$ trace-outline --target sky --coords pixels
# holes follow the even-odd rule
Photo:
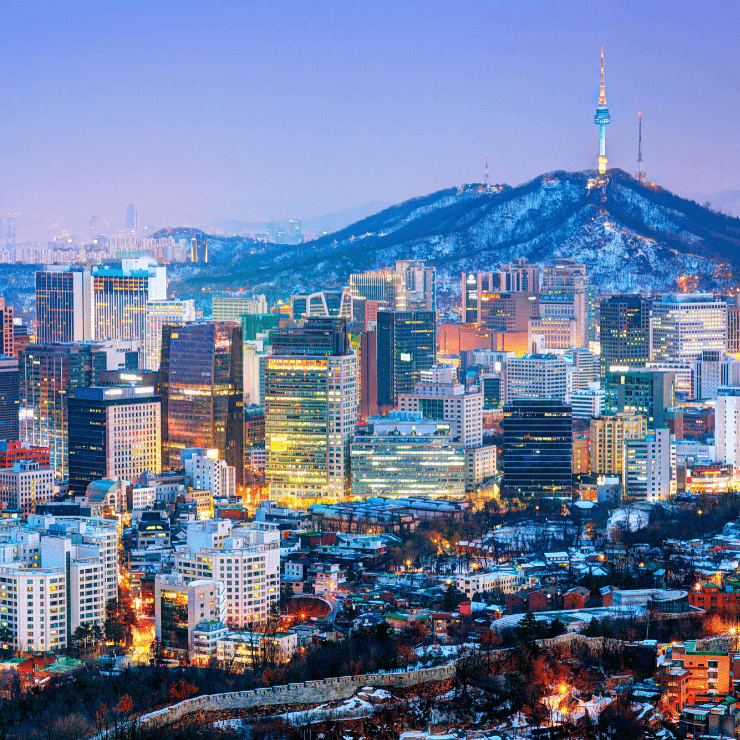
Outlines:
[[[598,151],[598,128],[593,121],[598,94],[601,46],[605,48],[607,100],[612,121],[606,132],[609,165],[636,171],[638,110],[643,113],[643,152],[646,171],[651,180],[675,192],[709,193],[740,188],[740,150],[736,126],[740,118],[740,3],[669,0],[590,2],[507,0],[310,0],[77,2],[1,1],[0,213],[19,212],[19,230],[28,234],[86,230],[91,215],[100,215],[113,229],[123,225],[128,202],[137,203],[142,225],[198,225],[213,219],[263,220],[310,217],[380,201],[394,203],[441,189],[483,180],[486,153],[493,183],[519,184],[547,171],[593,169]]]

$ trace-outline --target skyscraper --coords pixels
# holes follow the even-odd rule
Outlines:
[[[95,345],[83,344],[28,345],[19,356],[20,381],[20,438],[34,446],[50,447],[50,464],[58,477],[66,477],[68,470],[68,426],[69,416],[68,401],[76,387],[87,387],[95,383],[101,370],[106,370],[106,357],[104,352],[95,351]]]
[[[291,504],[314,502],[336,502],[348,495],[350,487],[350,443],[357,424],[357,355],[352,351],[344,319],[315,319],[308,319],[304,328],[280,330],[273,338],[273,355],[268,357],[265,372],[265,420],[266,480],[271,496]]]
[[[599,174],[605,174],[608,163],[605,146],[605,128],[610,122],[610,117],[606,102],[605,92],[604,71],[604,55],[602,46],[601,55],[601,75],[600,92],[597,110],[595,117],[595,124],[600,126],[600,141],[598,163],[597,165]]]
[[[242,327],[230,323],[212,322],[197,322],[178,327],[163,326],[160,377],[162,405],[162,465],[175,469],[182,468],[181,451],[186,448],[202,447],[218,449],[220,458],[236,469],[237,484],[242,485],[244,472],[243,362]]]
[[[405,277],[399,273],[387,270],[369,271],[350,275],[350,289],[352,296],[377,301],[384,308],[388,310],[403,310],[405,306]]]
[[[92,295],[83,291],[83,271],[72,271],[59,266],[51,267],[35,273],[36,305],[36,335],[38,344],[63,343],[81,341],[91,336]]]
[[[146,322],[144,344],[142,355],[143,360],[142,369],[157,371],[160,365],[162,328],[164,325],[175,326],[181,326],[186,323],[196,320],[195,304],[193,299],[181,300],[164,300],[148,301],[146,305]]]
[[[17,358],[0,355],[0,439],[11,441],[19,439],[19,364]]]
[[[6,304],[4,299],[0,296],[0,355],[14,356],[14,330],[13,307]]]
[[[126,223],[126,230],[138,234],[139,228],[138,214],[138,210],[135,204],[129,204],[127,208]]]
[[[571,407],[557,400],[519,399],[505,404],[503,421],[504,437],[503,449],[504,471],[502,494],[509,497],[525,498],[538,497],[570,498],[572,489],[572,420]]]
[[[510,358],[506,364],[506,401],[522,398],[556,399],[564,402],[567,395],[567,363],[563,355],[554,355],[526,354],[519,358]]]
[[[395,272],[402,274],[404,289],[404,310],[423,310],[436,312],[436,271],[434,267],[427,266],[423,260],[403,260],[395,263]]]
[[[69,449],[69,491],[76,495],[84,495],[90,482],[100,479],[122,479],[131,481],[134,477],[148,471],[161,473],[161,401],[152,386],[115,386],[104,387],[75,388],[72,397],[68,399],[69,418],[68,423]]]
[[[577,263],[573,260],[561,258],[543,268],[543,281],[539,297],[539,314],[541,318],[571,319],[576,321],[576,329],[577,347],[588,347],[590,342],[596,339],[596,326],[595,319],[596,305],[595,288],[591,283],[584,264]]]
[[[667,428],[653,429],[642,438],[626,440],[624,444],[623,474],[622,478],[624,495],[627,499],[651,502],[668,499],[672,492],[672,475],[670,433]]]
[[[695,359],[705,350],[718,350],[725,354],[727,341],[727,305],[724,300],[707,293],[663,294],[660,300],[654,302],[652,308],[653,323],[652,328],[652,359],[659,361],[682,361]]]
[[[421,380],[421,371],[430,369],[436,362],[436,314],[430,311],[379,311],[377,319],[377,355],[378,407],[395,407],[400,393],[411,393],[415,384]]]
[[[726,386],[718,389],[715,416],[715,427],[716,461],[730,465],[737,470],[740,466],[740,386]]]
[[[614,371],[607,371],[605,377],[606,413],[630,412],[646,416],[648,428],[662,427],[666,420],[665,410],[675,405],[675,394],[676,376],[674,372],[644,369],[626,370],[618,369]]]
[[[611,366],[643,367],[649,359],[650,343],[650,316],[649,303],[638,295],[618,295],[601,301],[600,308],[600,329],[601,373],[602,377]]]

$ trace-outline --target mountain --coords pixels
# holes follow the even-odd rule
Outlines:
[[[720,210],[728,215],[740,215],[740,190],[725,190],[711,194],[693,193],[682,193],[683,196],[703,205],[709,202],[711,210]]]
[[[396,259],[423,258],[437,267],[439,278],[456,286],[461,270],[489,270],[497,263],[523,257],[538,263],[565,256],[585,263],[601,291],[649,291],[672,290],[681,276],[695,277],[689,284],[707,288],[726,288],[733,272],[740,266],[740,220],[710,210],[653,185],[644,185],[617,168],[594,186],[594,172],[553,172],[518,187],[471,185],[441,191],[387,208],[329,236],[299,246],[267,245],[244,238],[209,237],[210,266],[207,271],[186,270],[176,290],[245,288],[266,291],[274,297],[325,286],[346,284],[349,273],[392,265]]]

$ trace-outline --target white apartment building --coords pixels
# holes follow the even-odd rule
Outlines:
[[[54,471],[49,468],[40,468],[38,461],[22,460],[15,463],[12,468],[0,469],[0,503],[5,504],[5,509],[20,510],[25,514],[33,513],[36,504],[51,501],[54,496]]]
[[[252,622],[261,623],[267,620],[272,605],[278,603],[280,588],[280,532],[275,524],[252,523],[248,526],[235,526],[229,519],[188,522],[186,544],[175,547],[175,570],[182,575],[185,581],[212,579],[221,581],[225,587],[226,607],[226,621],[241,626]]]
[[[740,386],[725,386],[718,389],[717,399],[715,409],[715,436],[716,458],[717,462],[732,465],[736,472],[740,466]]]
[[[693,391],[692,398],[699,399],[713,399],[717,397],[719,389],[724,386],[731,386],[740,385],[740,360],[730,355],[726,355],[718,350],[704,350],[700,356],[694,361],[693,384]]]
[[[588,388],[575,391],[570,397],[570,402],[573,418],[597,418],[602,415],[605,403],[605,389],[598,383],[592,383]]]
[[[182,457],[185,475],[189,477],[193,488],[201,491],[206,490],[210,491],[213,497],[234,497],[236,493],[236,472],[234,467],[229,465],[218,457],[218,449],[194,448],[182,450]]]
[[[143,346],[143,369],[154,371],[159,370],[161,359],[161,345],[162,329],[163,325],[181,326],[188,322],[196,320],[196,314],[195,303],[193,299],[181,300],[149,300],[146,305],[146,319],[145,334]]]
[[[675,448],[670,443],[670,434],[668,428],[653,430],[641,439],[633,439],[624,441],[623,476],[623,484],[624,494],[627,498],[650,502],[666,500],[675,492],[675,480],[672,474],[675,469]]]
[[[473,573],[456,576],[457,588],[470,598],[478,593],[483,594],[493,592],[499,592],[503,594],[511,594],[519,590],[524,578],[522,571],[511,568],[503,568],[489,572]]]
[[[724,355],[727,347],[727,305],[725,301],[708,293],[690,293],[686,294],[663,294],[660,300],[652,304],[652,359],[658,361],[693,360],[702,354],[703,350],[718,350]]]
[[[26,525],[3,523],[0,529],[0,627],[7,628],[12,633],[12,640],[5,644],[16,650],[54,651],[69,647],[72,633],[82,624],[93,624],[104,627],[106,601],[117,596],[117,528],[115,522],[77,517],[39,517],[31,514]]]
[[[472,490],[477,485],[494,476],[497,470],[497,448],[494,444],[465,449],[466,481],[466,490]]]
[[[455,367],[435,365],[430,370],[421,370],[421,382],[415,384],[413,393],[399,394],[398,403],[400,411],[418,412],[427,419],[449,422],[452,428],[452,439],[468,448],[481,446],[483,441],[483,394],[479,387],[468,389],[457,381]]]
[[[566,361],[562,355],[525,354],[521,357],[510,358],[506,365],[506,395],[507,403],[519,398],[555,399],[565,401],[567,394],[567,378]]]

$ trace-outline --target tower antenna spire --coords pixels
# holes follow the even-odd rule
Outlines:
[[[606,172],[608,161],[605,149],[605,128],[610,122],[610,117],[606,102],[604,74],[604,52],[602,46],[601,53],[601,73],[600,92],[597,109],[595,117],[595,124],[600,126],[600,141],[598,163],[598,173],[603,176]]]
[[[640,183],[645,184],[647,180],[644,170],[643,162],[643,158],[641,150],[641,120],[642,114],[638,113],[639,118],[638,131],[638,160],[637,158],[638,165],[637,178]]]
[[[488,155],[486,152],[485,161],[485,183],[487,187],[490,184],[489,179]]]

